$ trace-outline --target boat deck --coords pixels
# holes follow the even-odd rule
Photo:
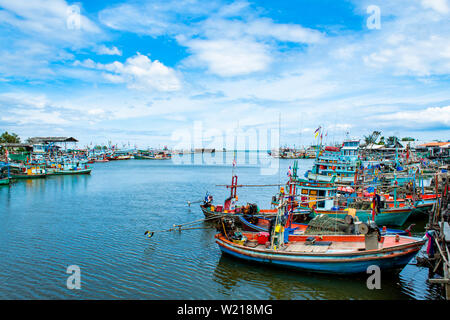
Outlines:
[[[304,235],[300,235],[298,236],[291,236],[290,242],[285,244],[282,248],[278,248],[278,251],[309,253],[340,253],[360,251],[365,251],[365,240],[364,236],[334,236],[330,235],[326,236],[316,236],[316,243],[311,244],[304,241],[309,237]],[[388,248],[415,242],[417,239],[402,236],[396,241],[396,236],[384,236],[378,244],[378,249]],[[266,246],[263,244],[255,244],[251,242],[247,242],[244,246],[253,248],[258,250],[267,250]],[[254,234],[245,235],[250,239],[254,239]]]

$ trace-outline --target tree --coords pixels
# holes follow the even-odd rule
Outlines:
[[[380,131],[373,131],[370,135],[366,136],[364,136],[364,142],[366,146],[370,145],[375,144],[377,140],[381,133]]]
[[[403,141],[415,141],[415,139],[411,137],[404,137],[400,140]]]
[[[386,145],[395,146],[399,140],[399,138],[395,136],[391,136],[387,139],[386,144]]]
[[[16,134],[15,133],[9,134],[6,130],[0,137],[0,143],[19,143],[21,142],[20,137]]]

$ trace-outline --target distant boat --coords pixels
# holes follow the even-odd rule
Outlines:
[[[0,185],[9,185],[10,183],[9,165],[7,163],[6,165],[0,166]]]
[[[69,162],[60,163],[53,165],[51,169],[49,171],[49,175],[73,175],[90,174],[92,169],[83,162],[73,161],[67,161]]]
[[[117,160],[127,160],[132,159],[132,156],[130,155],[119,155],[114,159]]]
[[[10,169],[10,177],[14,179],[39,179],[44,178],[46,177],[48,173],[44,166],[36,165],[24,165],[22,166],[11,166]]]
[[[157,154],[150,152],[140,152],[134,155],[134,159],[147,160],[167,160],[171,159],[171,154],[163,151],[159,152],[155,153]]]

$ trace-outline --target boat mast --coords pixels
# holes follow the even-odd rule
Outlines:
[[[397,184],[398,184],[397,180],[397,176],[396,171],[397,173],[398,159],[398,155],[397,142],[396,138],[394,138],[395,148],[395,159],[394,176],[394,207],[397,208]]]

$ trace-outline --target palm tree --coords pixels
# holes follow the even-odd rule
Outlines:
[[[379,131],[373,131],[370,135],[366,136],[364,136],[364,142],[365,146],[369,146],[370,145],[375,144],[378,138],[381,134],[381,132]]]

